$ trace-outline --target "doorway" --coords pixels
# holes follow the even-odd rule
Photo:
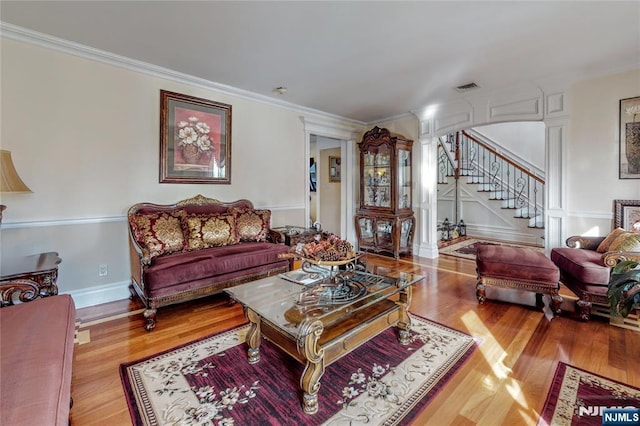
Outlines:
[[[319,222],[324,230],[341,236],[344,224],[342,222],[342,185],[341,170],[343,141],[327,137],[312,134],[310,138],[309,164],[313,163],[315,174],[315,192],[310,184],[309,193],[309,216],[308,220],[310,225]],[[310,180],[312,171],[310,169]]]

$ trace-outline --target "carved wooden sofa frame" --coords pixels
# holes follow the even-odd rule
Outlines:
[[[155,328],[157,311],[159,308],[200,298],[222,292],[226,288],[285,272],[292,268],[292,259],[287,260],[287,266],[282,266],[266,271],[245,274],[245,275],[228,279],[223,283],[218,282],[207,285],[202,285],[190,290],[165,295],[157,297],[149,297],[145,291],[145,282],[144,275],[145,269],[151,266],[152,260],[144,255],[142,249],[136,241],[131,225],[129,228],[129,240],[131,275],[131,284],[129,288],[132,301],[138,296],[146,308],[143,314],[146,320],[145,328],[148,332]],[[146,202],[133,205],[128,211],[128,219],[137,212],[147,209],[169,211],[191,206],[203,207],[210,206],[229,208],[236,207],[246,207],[253,208],[252,202],[245,199],[229,202],[225,202],[198,195],[191,198],[180,201],[174,204],[165,205]],[[279,232],[269,229],[267,241],[276,244],[284,244],[284,236]]]

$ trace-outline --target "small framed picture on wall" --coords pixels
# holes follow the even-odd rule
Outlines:
[[[640,95],[639,97],[629,98],[620,100],[619,121],[620,140],[619,151],[619,179],[640,179]]]
[[[341,158],[337,157],[329,156],[329,182],[341,182]]]

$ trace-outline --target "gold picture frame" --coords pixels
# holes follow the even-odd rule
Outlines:
[[[160,183],[200,183],[231,184],[231,123],[232,109],[230,105],[182,94],[161,90],[160,95]]]

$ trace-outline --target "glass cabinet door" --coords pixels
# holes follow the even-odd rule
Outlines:
[[[393,221],[391,220],[378,219],[376,222],[376,241],[378,246],[383,247],[393,247]]]
[[[360,244],[367,245],[374,245],[374,226],[372,218],[363,217],[359,217],[358,220],[358,225],[360,237]]]
[[[398,174],[397,183],[397,187],[398,201],[397,205],[399,209],[406,209],[411,208],[412,204],[411,195],[412,178],[411,173],[411,150],[399,149],[397,159],[398,162],[397,167]]]
[[[372,150],[363,152],[363,185],[364,189],[363,200],[363,204],[368,207],[384,207],[389,208],[391,205],[391,186],[392,178],[391,171],[391,153],[390,148],[386,145],[381,145],[374,151]]]
[[[400,230],[400,238],[399,245],[400,249],[404,249],[409,248],[412,243],[412,237],[414,221],[413,217],[411,217],[401,221]]]

